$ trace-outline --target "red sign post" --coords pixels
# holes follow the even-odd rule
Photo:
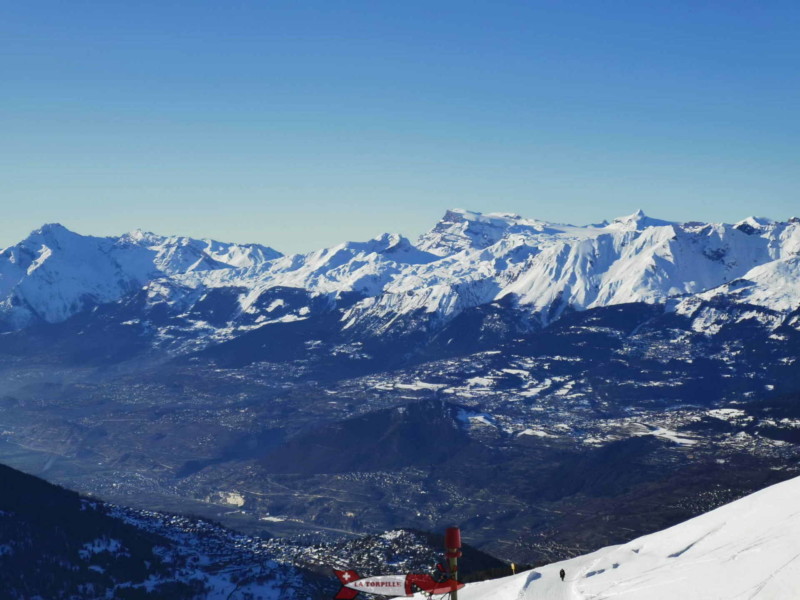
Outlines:
[[[445,557],[447,558],[450,577],[454,580],[458,582],[458,558],[462,556],[461,547],[461,533],[459,527],[451,527],[446,529],[445,538]],[[451,600],[457,600],[458,596],[457,588],[451,591]]]

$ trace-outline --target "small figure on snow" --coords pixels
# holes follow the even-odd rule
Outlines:
[[[566,574],[564,569],[562,568],[559,573],[561,580],[564,581],[565,577]]]

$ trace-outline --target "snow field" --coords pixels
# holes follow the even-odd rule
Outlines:
[[[532,600],[536,599],[601,600],[786,600],[800,597],[800,477],[767,488],[668,529],[644,536],[622,545],[604,548],[590,554],[546,566],[505,578],[468,585],[459,592],[459,600]],[[566,580],[562,583],[558,574],[561,567],[567,572]]]

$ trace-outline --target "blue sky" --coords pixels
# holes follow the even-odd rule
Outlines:
[[[433,225],[447,207],[509,212],[555,221],[585,224],[642,210],[665,219],[735,221],[753,213],[782,220],[800,212],[800,74],[800,2],[668,1],[664,2],[352,1],[40,1],[4,3],[0,9],[0,247],[14,243],[43,223],[57,221],[84,234],[112,235],[133,229],[265,243],[286,252],[305,251],[349,239],[366,239],[388,229],[414,237]]]

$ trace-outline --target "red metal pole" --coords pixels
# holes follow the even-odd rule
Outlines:
[[[458,581],[458,558],[462,556],[461,547],[461,533],[459,527],[450,527],[446,529],[445,538],[445,547],[446,551],[445,555],[447,559],[451,578]],[[454,589],[451,593],[451,600],[458,600],[458,591]]]

